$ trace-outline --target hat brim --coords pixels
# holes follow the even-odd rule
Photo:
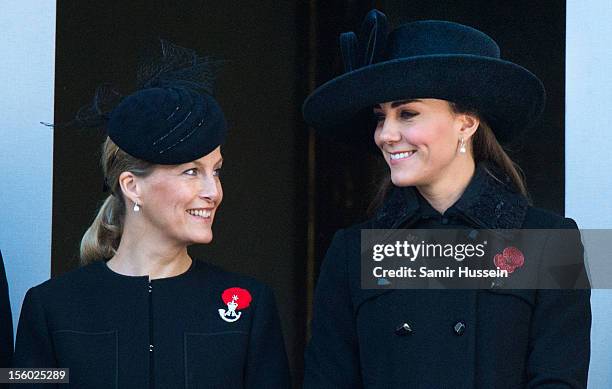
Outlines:
[[[539,118],[545,106],[545,90],[540,80],[526,69],[514,63],[494,58],[471,55],[427,55],[387,61],[357,69],[333,79],[316,89],[304,102],[303,113],[306,122],[321,132],[334,136],[354,136],[347,124],[357,115],[376,104],[407,99],[434,98],[455,102],[478,111],[492,128],[498,140],[503,143],[512,141]]]

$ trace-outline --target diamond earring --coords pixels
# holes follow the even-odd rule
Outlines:
[[[135,203],[133,209],[134,212],[139,212],[140,210],[140,205],[139,207],[138,203]]]
[[[466,153],[465,142],[464,138],[462,137],[460,140],[460,148],[459,152],[462,153]]]

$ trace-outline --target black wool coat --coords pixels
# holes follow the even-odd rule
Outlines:
[[[7,280],[3,261],[1,251],[0,253],[0,368],[5,368],[10,367],[10,362],[13,352],[13,329],[11,309],[10,305]],[[2,388],[2,384],[0,384],[0,388]]]
[[[586,388],[590,351],[591,310],[589,289],[564,290],[560,289],[361,289],[360,234],[362,229],[417,228],[523,229],[577,229],[575,221],[529,205],[526,199],[511,189],[510,180],[489,164],[480,162],[472,179],[459,200],[442,215],[433,209],[414,187],[395,188],[374,218],[364,223],[337,232],[323,262],[315,294],[311,339],[306,349],[304,389],[344,388],[451,388],[455,389],[472,388],[516,389],[521,388]],[[486,171],[486,167],[502,180],[497,182]],[[566,242],[549,242],[541,244],[563,246]]]
[[[91,264],[32,288],[27,292],[19,321],[13,367],[61,367],[70,369],[70,387],[82,389],[91,388],[286,388],[290,386],[288,365],[279,319],[272,290],[251,278],[226,272],[195,259],[189,271],[177,276],[149,281],[148,277],[132,277],[115,273],[102,261]],[[227,289],[236,287],[247,290],[251,297],[250,306],[232,309],[237,315],[224,315],[230,308],[222,296]],[[249,300],[243,294],[237,294],[239,303]],[[54,386],[41,384],[41,389]],[[15,388],[27,388],[26,384]]]

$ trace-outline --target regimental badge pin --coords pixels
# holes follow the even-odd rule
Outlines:
[[[236,322],[241,316],[242,312],[237,312],[249,307],[252,300],[251,295],[248,290],[237,287],[227,288],[222,294],[221,297],[224,303],[227,305],[227,309],[218,309],[219,314],[222,319],[227,322]]]

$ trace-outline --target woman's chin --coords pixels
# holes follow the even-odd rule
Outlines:
[[[209,233],[205,234],[201,234],[197,236],[192,237],[191,242],[191,244],[208,244],[212,242],[213,238],[213,235],[211,230]]]
[[[393,184],[394,185],[398,187],[416,186],[418,183],[417,179],[412,174],[408,174],[400,172],[393,172],[392,170],[391,175],[391,180]]]

